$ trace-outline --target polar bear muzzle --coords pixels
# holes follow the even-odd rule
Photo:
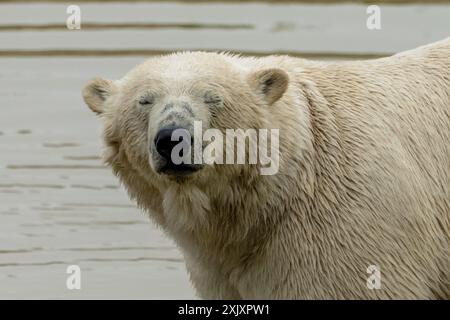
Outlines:
[[[149,149],[151,165],[155,172],[169,176],[177,177],[189,175],[203,167],[200,162],[198,166],[194,160],[194,128],[193,123],[197,120],[192,103],[188,97],[171,97],[166,99],[164,103],[153,110],[154,129],[150,125],[149,140],[150,145]]]
[[[153,142],[154,150],[150,147],[150,152],[157,153],[158,157],[158,160],[154,169],[159,173],[175,176],[185,176],[199,170],[202,166],[193,164],[192,159],[192,151],[194,142],[190,131],[186,128],[178,126],[168,126],[160,129],[157,133]]]

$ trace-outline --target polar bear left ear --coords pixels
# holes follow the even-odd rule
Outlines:
[[[264,95],[265,99],[270,106],[272,104],[282,97],[288,86],[289,81],[289,77],[287,73],[280,69],[272,68],[274,69],[267,69],[258,71],[250,75],[249,80],[251,87],[259,93]]]
[[[101,78],[96,78],[88,82],[82,92],[83,97],[85,102],[91,110],[98,114],[103,113],[104,109],[104,104],[107,98],[113,94],[116,90],[116,86],[114,82],[110,80],[106,80]]]

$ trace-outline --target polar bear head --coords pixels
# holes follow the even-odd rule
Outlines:
[[[271,106],[282,97],[288,87],[289,79],[288,74],[280,69],[252,67],[252,61],[249,57],[246,64],[241,64],[242,58],[237,59],[232,55],[201,52],[185,52],[150,59],[130,71],[123,79],[114,81],[98,78],[89,82],[83,90],[83,97],[88,107],[102,118],[104,123],[104,139],[109,151],[106,161],[110,163],[120,154],[124,155],[133,167],[149,176],[176,181],[182,181],[198,176],[200,172],[214,170],[218,165],[204,165],[207,155],[203,153],[209,142],[197,137],[195,130],[213,130],[209,143],[214,142],[215,134],[226,134],[226,130],[244,130],[270,127]],[[213,150],[209,158],[226,154]]]

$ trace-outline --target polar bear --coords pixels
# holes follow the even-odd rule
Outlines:
[[[191,280],[200,297],[211,299],[384,299],[396,298],[419,299],[450,298],[450,38],[436,43],[382,59],[348,62],[317,62],[286,56],[248,57],[212,52],[184,52],[151,58],[133,69],[122,80],[114,81],[98,78],[89,82],[83,91],[85,102],[103,120],[104,160],[126,187],[129,194],[174,241],[183,253]],[[279,130],[278,148],[274,151],[279,161],[276,174],[261,174],[262,163],[196,163],[173,160],[174,150],[182,140],[188,148],[197,143],[196,138],[174,140],[174,132],[192,133],[195,121],[204,129],[222,133],[229,129]],[[200,150],[208,145],[202,141]],[[265,143],[275,143],[270,137]]]

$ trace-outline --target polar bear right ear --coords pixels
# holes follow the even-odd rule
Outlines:
[[[89,81],[85,87],[82,92],[83,97],[85,102],[92,111],[98,114],[103,113],[104,109],[104,104],[107,98],[113,94],[116,90],[116,86],[113,81],[100,78],[96,78]]]
[[[270,105],[280,99],[285,92],[288,86],[289,81],[289,77],[287,73],[280,69],[274,68],[257,71],[250,75],[249,80],[251,87],[259,93],[263,95],[268,104]]]

